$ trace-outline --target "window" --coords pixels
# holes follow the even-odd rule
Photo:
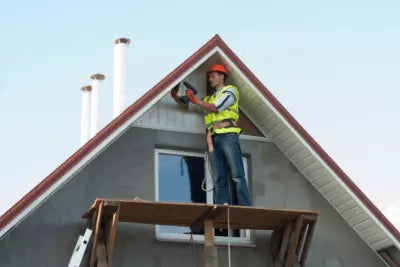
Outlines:
[[[209,165],[205,160],[204,153],[200,153],[160,149],[156,149],[155,154],[155,178],[156,200],[168,202],[182,202],[205,203],[211,204],[214,203],[212,187],[213,185],[209,170]],[[191,241],[201,243],[205,240],[201,232],[194,232],[191,236],[191,229],[187,227],[156,225],[156,238],[159,240],[182,242],[187,242]],[[250,230],[243,230],[239,231],[231,231],[231,244],[235,244],[250,245]],[[226,236],[220,236],[216,231],[215,240],[215,244],[225,244],[228,240]],[[243,156],[243,161],[245,169],[246,179],[247,181],[247,159]],[[207,181],[203,184],[204,177]]]

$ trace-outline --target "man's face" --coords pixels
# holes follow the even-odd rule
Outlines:
[[[210,83],[210,84],[213,88],[217,88],[216,87],[223,84],[224,80],[224,74],[217,72],[213,71],[213,72],[208,73],[208,79]]]

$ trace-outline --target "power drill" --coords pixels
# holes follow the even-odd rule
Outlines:
[[[185,90],[189,89],[192,90],[195,95],[197,95],[198,91],[189,83],[185,81],[183,81],[183,83],[187,89]],[[180,102],[184,104],[185,104],[189,103],[189,99],[185,96],[181,96],[180,98]]]

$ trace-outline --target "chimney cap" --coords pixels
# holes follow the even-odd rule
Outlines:
[[[114,44],[117,44],[121,43],[129,45],[131,41],[130,39],[126,38],[118,38],[114,40]]]
[[[84,86],[80,88],[82,91],[91,91],[92,90],[92,86],[88,85],[89,86]]]
[[[105,75],[97,73],[98,74],[94,74],[89,77],[93,80],[103,80],[105,79]]]

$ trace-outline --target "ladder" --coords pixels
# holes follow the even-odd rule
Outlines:
[[[92,230],[88,228],[85,231],[84,236],[80,235],[78,239],[72,255],[68,265],[68,267],[80,267],[87,247],[90,240],[92,234]]]

